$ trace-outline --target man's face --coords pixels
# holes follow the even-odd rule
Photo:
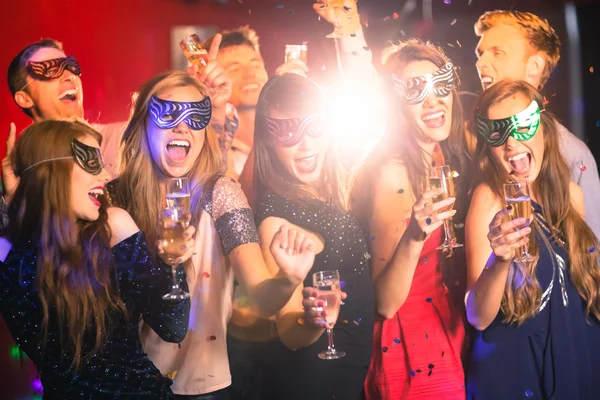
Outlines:
[[[476,65],[482,86],[484,90],[495,83],[504,79],[519,80],[528,81],[527,72],[527,62],[530,55],[530,47],[528,41],[517,28],[507,25],[497,25],[486,31],[482,35],[476,49],[476,54],[478,58]],[[533,82],[528,82],[532,84],[537,87],[537,83]]]
[[[27,74],[27,86],[23,89],[29,96],[33,102],[32,112],[34,121],[38,121],[51,118],[70,117],[83,117],[83,95],[81,79],[70,71],[65,69],[62,75],[55,79],[47,81],[36,80]],[[51,48],[41,48],[32,55],[28,61],[37,62],[66,57],[65,53],[59,49]]]
[[[255,108],[261,90],[268,79],[262,56],[249,45],[239,45],[225,48],[220,50],[218,54],[217,60],[223,69],[225,69],[231,80],[233,85],[230,103],[239,109],[250,108]]]

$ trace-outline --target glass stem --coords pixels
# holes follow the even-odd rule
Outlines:
[[[333,340],[333,333],[331,328],[327,328],[328,342],[328,348],[327,352],[331,354],[336,353]]]
[[[178,288],[177,275],[177,266],[172,266],[172,273],[173,285],[173,289],[177,289]]]
[[[449,219],[445,219],[443,223],[445,234],[445,243],[443,244],[449,245],[451,241],[451,233],[449,223]]]

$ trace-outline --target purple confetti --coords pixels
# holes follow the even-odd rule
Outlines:
[[[426,298],[426,302],[432,303],[430,302],[432,302],[432,298]]]
[[[32,382],[32,386],[35,391],[41,392],[43,391],[43,387],[40,379],[38,378],[33,381]]]
[[[590,253],[596,252],[595,251],[595,247],[593,246],[592,245],[589,249]]]
[[[394,338],[394,343],[398,344],[402,342],[401,341],[400,338],[396,338],[395,340]]]
[[[451,0],[444,0],[444,3],[447,4],[451,4]]]
[[[416,376],[416,375],[415,371],[411,370],[410,371],[411,376],[414,376],[412,377]]]
[[[432,375],[433,370],[430,370],[428,374],[428,377]]]
[[[388,351],[388,348],[386,347],[382,347],[382,352],[384,352],[384,353]]]
[[[428,367],[429,369],[433,369],[435,367],[434,364],[429,364]]]
[[[529,398],[533,397],[533,392],[529,390],[526,390],[525,392],[525,396]]]
[[[372,241],[375,240],[375,236],[370,236],[369,239],[370,240]]]
[[[426,265],[428,263],[428,259],[426,256],[423,260],[423,261]]]
[[[343,287],[347,284],[346,283],[345,281],[341,281],[340,283],[340,287],[343,288],[345,288]]]

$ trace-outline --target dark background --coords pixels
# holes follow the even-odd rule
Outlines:
[[[130,94],[152,75],[170,68],[170,29],[176,25],[210,25],[222,29],[248,24],[258,32],[264,57],[270,74],[283,60],[285,45],[307,41],[310,72],[316,79],[325,80],[335,70],[333,41],[324,38],[333,28],[325,22],[318,20],[311,6],[312,0],[87,0],[12,0],[2,2],[0,21],[1,46],[0,57],[0,73],[4,82],[0,87],[0,143],[5,141],[10,121],[15,121],[19,132],[31,123],[14,103],[5,82],[6,72],[11,59],[26,45],[43,37],[51,37],[63,42],[66,52],[77,57],[82,67],[84,84],[86,117],[91,121],[112,122],[127,119]],[[570,69],[570,55],[565,24],[565,1],[515,0],[511,1],[495,0],[431,0],[432,20],[423,21],[423,9],[428,10],[427,1],[416,0],[414,10],[409,13],[402,12],[408,0],[359,0],[359,7],[367,39],[375,57],[388,42],[413,36],[429,39],[442,46],[460,67],[464,90],[478,92],[480,88],[474,64],[476,60],[474,49],[477,42],[472,26],[479,15],[488,10],[512,8],[533,12],[548,19],[563,41],[561,61],[543,92],[550,101],[548,106],[571,130],[575,129],[570,110],[574,104],[583,112],[584,124],[583,134],[596,157],[600,154],[600,114],[596,101],[600,87],[600,53],[596,44],[600,35],[600,24],[596,17],[600,8],[595,1],[575,0],[581,41],[581,57],[575,60],[581,65]],[[27,363],[11,359],[9,352],[13,342],[4,326],[0,322],[0,399],[36,398],[31,383],[36,371]],[[583,102],[571,97],[570,90],[572,79],[579,79],[583,87]],[[0,158],[6,149],[0,144]],[[598,68],[594,73],[589,67]]]

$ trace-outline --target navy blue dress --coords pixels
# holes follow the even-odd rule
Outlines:
[[[543,218],[541,207],[533,202],[535,218],[551,245],[552,252],[545,246],[541,238],[536,238],[540,249],[540,257],[536,271],[543,294],[538,313],[518,327],[514,324],[503,323],[501,312],[487,329],[476,334],[467,381],[468,400],[513,400],[522,399],[591,400],[600,399],[600,324],[593,314],[586,319],[584,303],[571,281],[569,270],[569,262],[567,250],[553,239]]]
[[[164,378],[142,350],[138,332],[138,323],[142,313],[146,322],[166,341],[181,342],[187,331],[190,307],[190,300],[166,301],[160,297],[169,291],[172,283],[171,268],[162,262],[154,262],[148,249],[143,233],[139,232],[112,247],[115,263],[115,283],[128,310],[128,321],[122,316],[113,315],[112,331],[98,353],[84,360],[79,370],[71,369],[72,351],[61,345],[60,329],[51,311],[46,346],[40,346],[40,333],[43,311],[35,286],[38,245],[31,243],[13,245],[4,262],[0,262],[0,312],[18,345],[34,363],[40,374],[44,392],[44,399],[68,400],[73,399],[140,399],[149,400],[170,398],[172,380]],[[94,342],[94,332],[88,332],[84,337],[84,355],[90,351]],[[182,286],[188,288],[181,268]]]

